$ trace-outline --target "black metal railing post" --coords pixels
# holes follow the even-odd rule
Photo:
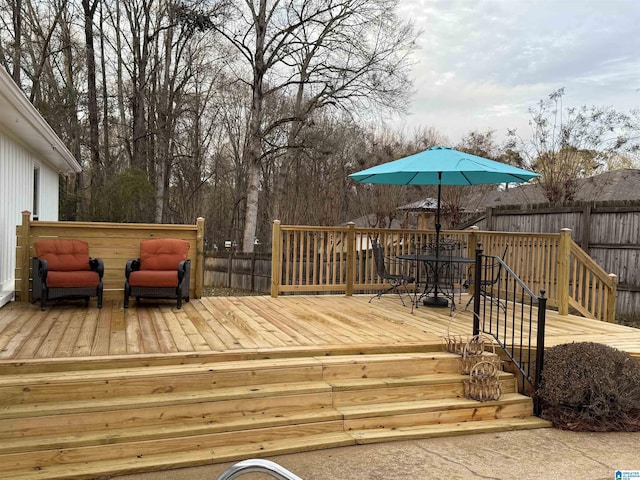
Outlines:
[[[537,390],[540,386],[544,361],[545,336],[546,308],[547,299],[545,296],[545,290],[540,290],[540,296],[538,299],[538,322],[537,329],[536,352],[536,363],[534,379],[535,379],[534,391],[534,412],[538,417],[541,413],[541,406],[537,394]]]
[[[474,305],[473,309],[474,313],[473,326],[473,336],[480,334],[480,304],[482,273],[482,257],[483,251],[481,242],[478,241],[476,251],[474,279]]]

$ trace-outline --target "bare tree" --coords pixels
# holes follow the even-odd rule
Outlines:
[[[98,192],[102,185],[103,168],[100,158],[100,149],[96,73],[96,67],[93,26],[95,13],[99,3],[98,0],[82,0],[82,5],[84,16],[85,52],[87,71],[87,103],[89,127],[89,132],[87,144],[89,148],[90,154],[91,175],[90,184],[91,192]],[[93,212],[96,199],[94,194],[91,203]]]
[[[625,123],[626,116],[608,107],[563,107],[564,88],[551,93],[548,98],[540,101],[537,110],[530,110],[531,139],[525,140],[514,131],[509,132],[510,138],[509,148],[518,151],[528,167],[541,175],[539,181],[547,197],[550,202],[569,201],[573,199],[577,186],[577,179],[592,175],[604,169],[608,158],[627,142],[618,135],[619,128]]]
[[[21,86],[21,66],[22,44],[22,0],[15,0],[12,11],[13,15],[14,46],[13,59],[13,67],[12,78],[18,86]]]
[[[245,62],[245,67],[239,66],[237,72],[252,92],[247,145],[243,159],[248,167],[247,198],[242,250],[252,252],[257,223],[262,162],[277,149],[286,148],[287,144],[267,144],[268,136],[285,125],[292,130],[287,143],[294,143],[302,124],[314,110],[330,106],[349,108],[355,111],[362,106],[375,104],[389,106],[403,105],[401,94],[407,90],[406,56],[414,41],[411,26],[400,21],[395,14],[396,0],[337,0],[296,0],[286,3],[263,0],[245,0],[234,4],[233,21],[220,25],[217,30],[238,50]],[[277,94],[294,97],[293,107],[278,118],[265,122],[264,105],[268,98]]]

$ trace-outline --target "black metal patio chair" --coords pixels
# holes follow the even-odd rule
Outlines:
[[[482,297],[488,299],[501,309],[506,311],[506,304],[501,300],[494,296],[493,289],[500,282],[504,259],[505,259],[508,247],[506,247],[500,259],[493,257],[485,257],[492,260],[490,260],[482,265],[483,271],[481,275],[481,281],[479,287],[475,289],[473,294],[469,299],[465,307],[467,309],[477,293]],[[463,287],[468,289],[471,285],[475,285],[475,265],[471,265],[468,270],[468,275],[463,285]]]
[[[389,284],[388,288],[371,297],[369,304],[376,297],[380,299],[384,294],[395,292],[399,297],[403,305],[406,306],[402,293],[398,289],[403,288],[406,292],[404,296],[411,296],[412,292],[408,289],[407,285],[415,282],[415,277],[409,274],[401,273],[390,273],[390,268],[394,271],[401,271],[409,266],[407,262],[400,261],[384,255],[383,250],[379,242],[375,241],[372,246],[373,255],[375,266],[375,271],[376,275]]]

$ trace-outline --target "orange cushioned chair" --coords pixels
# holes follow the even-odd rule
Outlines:
[[[103,290],[102,278],[104,271],[104,265],[101,259],[90,259],[88,243],[80,240],[64,239],[38,240],[34,245],[36,255],[33,259],[33,278],[32,301],[41,300],[41,310],[45,311],[46,300],[67,298],[72,299],[83,298],[88,303],[91,296],[97,296],[97,307],[102,308]]]
[[[135,296],[138,303],[141,298],[164,298],[177,299],[177,309],[181,308],[183,297],[187,303],[189,299],[190,269],[190,262],[187,258],[189,249],[189,244],[186,240],[165,238],[161,239],[142,240],[140,244],[140,258],[135,260],[129,260],[126,265],[126,278],[124,290],[124,308],[128,308],[129,296]]]

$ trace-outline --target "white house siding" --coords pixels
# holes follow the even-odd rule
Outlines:
[[[37,157],[16,141],[5,132],[0,131],[0,284],[0,306],[12,299],[14,289],[16,230],[16,225],[21,224],[21,212],[25,210],[33,211],[33,173],[34,163],[40,167],[40,183],[39,220],[58,220],[58,174],[47,165],[39,161]]]
[[[57,221],[59,213],[59,173],[52,169],[46,164],[40,164],[40,192],[39,219],[45,221]]]

